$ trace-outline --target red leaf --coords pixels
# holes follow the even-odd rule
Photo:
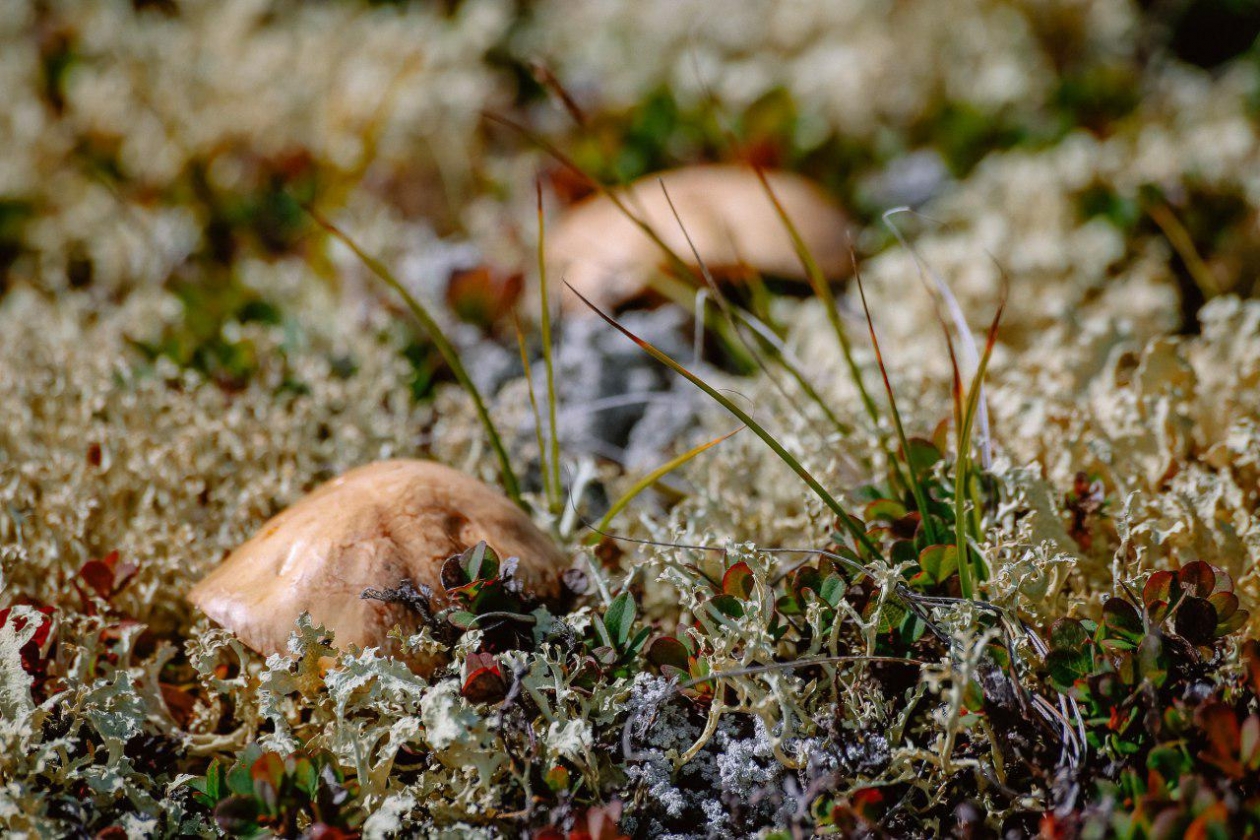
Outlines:
[[[467,657],[464,667],[465,678],[460,694],[471,702],[478,703],[499,702],[506,697],[508,686],[502,675],[497,659],[492,654],[474,653]]]
[[[1177,577],[1175,573],[1166,570],[1154,572],[1147,581],[1143,590],[1143,602],[1148,608],[1158,601],[1167,603],[1171,602]]]
[[[108,599],[112,591],[114,580],[113,570],[100,560],[90,560],[79,569],[78,576],[83,582],[87,584],[96,595],[103,599]]]
[[[1196,597],[1205,599],[1215,591],[1216,585],[1216,575],[1212,566],[1202,561],[1194,561],[1180,568],[1178,575],[1178,580],[1180,587]]]
[[[252,765],[250,771],[251,777],[256,783],[260,781],[270,784],[274,790],[279,791],[284,777],[285,769],[284,760],[279,754],[272,752],[264,752]]]
[[[1215,765],[1232,778],[1240,778],[1245,774],[1237,758],[1241,735],[1241,731],[1235,712],[1223,703],[1213,703],[1202,708],[1198,715],[1200,724],[1204,730],[1209,742],[1209,748],[1200,756],[1206,761]]]
[[[684,643],[673,637],[666,636],[654,640],[648,648],[646,656],[649,662],[660,667],[668,665],[686,671],[689,656],[689,652]]]
[[[852,796],[852,810],[859,816],[868,820],[873,820],[875,811],[883,804],[884,798],[882,792],[875,788],[867,788],[855,791]]]
[[[123,589],[138,572],[138,566],[133,563],[119,563],[119,551],[114,551],[99,560],[89,560],[78,571],[78,578],[85,582],[98,597],[107,601]]]
[[[1251,687],[1254,692],[1260,693],[1260,642],[1253,640],[1247,640],[1242,647],[1242,658],[1246,667]]]
[[[576,836],[593,840],[620,840],[624,837],[618,829],[618,824],[622,811],[622,804],[615,800],[602,806],[591,807],[586,813],[586,824],[584,833],[579,828],[570,833],[570,840]]]
[[[754,581],[752,569],[745,563],[741,561],[728,569],[725,573],[722,580],[722,593],[742,599],[748,599],[752,592]]]

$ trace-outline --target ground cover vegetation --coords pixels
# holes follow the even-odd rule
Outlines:
[[[0,825],[13,836],[471,837],[1233,837],[1260,834],[1260,303],[1255,299],[1260,159],[1260,18],[1247,2],[752,3],[718,16],[703,2],[227,3],[213,13],[189,3],[13,3],[0,10],[0,139],[0,772]],[[447,557],[434,585],[382,579],[359,596],[409,617],[385,649],[346,647],[309,615],[295,617],[285,652],[260,655],[186,601],[190,588],[272,516],[352,466],[395,456],[433,458],[501,488],[572,561],[546,600],[521,584],[520,561],[481,541]],[[652,230],[660,274],[644,293],[612,307],[587,300],[547,266],[547,239],[567,208],[664,169],[718,162],[809,176],[852,218],[852,279],[834,284],[767,180],[762,195],[803,279],[707,264],[700,244]]]

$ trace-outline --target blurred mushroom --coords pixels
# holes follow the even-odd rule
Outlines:
[[[753,169],[734,165],[703,165],[652,174],[633,183],[622,194],[625,205],[643,221],[679,256],[694,267],[695,258],[661,188],[662,181],[689,235],[707,266],[715,273],[738,273],[748,268],[763,275],[807,280],[789,235]],[[547,236],[548,271],[553,277],[562,278],[601,308],[613,308],[644,293],[652,273],[667,260],[659,246],[604,195],[597,195],[570,208]],[[845,277],[851,269],[846,231],[847,219],[816,185],[801,176],[781,171],[766,172],[774,192],[827,278]],[[567,308],[586,308],[572,295],[561,296]]]
[[[304,612],[334,633],[337,646],[380,647],[397,653],[397,644],[386,635],[397,624],[407,633],[416,631],[425,618],[406,604],[362,599],[364,589],[396,587],[404,579],[433,590],[432,606],[435,611],[446,604],[440,575],[444,560],[484,540],[503,557],[519,557],[514,575],[527,593],[553,604],[561,595],[561,576],[569,564],[559,550],[509,499],[480,481],[436,462],[398,459],[366,464],[330,481],[265,523],[261,530],[193,588],[188,600],[255,650],[265,654],[283,651],[296,620]],[[440,662],[432,657],[417,657],[408,662],[418,673],[429,673]]]

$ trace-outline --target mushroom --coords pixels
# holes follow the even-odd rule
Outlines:
[[[619,193],[624,204],[690,266],[696,267],[695,257],[666,198],[666,191],[703,261],[715,273],[733,272],[748,267],[763,275],[807,279],[788,232],[754,169],[733,165],[701,165],[647,175]],[[579,203],[564,213],[547,237],[548,269],[601,308],[615,308],[646,291],[651,274],[667,259],[657,244],[602,193]],[[846,232],[847,218],[816,185],[801,176],[781,171],[765,172],[774,193],[825,275],[830,278],[846,277],[851,267]],[[562,297],[568,307],[582,307],[573,295]]]
[[[397,644],[386,636],[395,625],[414,633],[424,619],[405,605],[361,598],[364,589],[396,587],[403,579],[432,590],[435,611],[447,602],[440,575],[444,561],[483,540],[501,556],[520,558],[514,576],[529,594],[552,604],[561,596],[561,576],[568,564],[561,552],[509,499],[485,484],[452,468],[431,461],[400,459],[368,463],[326,483],[273,518],[190,591],[188,599],[212,619],[236,634],[246,645],[264,654],[283,651],[297,619],[304,612],[333,632],[337,646],[379,647],[398,653]],[[415,671],[426,675],[440,663],[434,656],[418,656],[407,661]]]

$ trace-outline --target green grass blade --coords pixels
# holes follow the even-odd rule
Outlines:
[[[842,437],[846,437],[854,431],[836,415],[809,381],[801,370],[781,346],[775,346],[776,338],[769,326],[759,321],[755,315],[737,308],[734,313],[767,344],[776,351],[775,357],[779,364],[793,379],[801,389],[820,409],[831,424]]]
[[[966,512],[966,503],[970,481],[970,436],[977,409],[982,383],[996,342],[998,326],[1006,304],[1004,300],[999,306],[988,333],[986,345],[967,393],[957,437],[957,461],[955,471],[955,536],[958,554],[961,595],[965,598],[973,598],[974,588],[971,577],[972,567]]]
[[[306,210],[321,227],[351,250],[369,270],[400,296],[412,314],[429,336],[451,369],[457,381],[473,400],[477,413],[499,462],[499,468],[504,488],[509,497],[522,508],[526,507],[520,493],[520,484],[512,468],[508,454],[480,393],[463,365],[458,352],[429,312],[382,263],[366,253],[346,234],[308,205]]]
[[[555,496],[549,499],[553,513],[558,513],[562,505],[560,498],[560,449],[557,416],[557,396],[554,374],[551,311],[546,267],[545,246],[545,228],[541,184],[536,182],[538,226],[538,259],[540,278],[541,316],[541,327],[547,394],[551,452],[550,456],[551,484],[555,491]]]
[[[857,525],[831,493],[789,452],[759,423],[729,398],[650,343],[640,338],[601,310],[570,285],[566,283],[571,292],[608,324],[631,340],[647,354],[689,381],[742,422],[767,444],[773,452],[791,468],[836,515],[842,524],[860,545],[874,556],[880,556],[880,552],[861,527]]]
[[[662,179],[657,178],[659,185],[678,226],[696,261],[703,279],[709,288],[722,316],[735,338],[751,358],[764,376],[808,426],[810,419],[793,399],[777,376],[771,371],[759,352],[746,340],[736,320],[735,309],[720,288],[691,237]]]
[[[660,236],[656,231],[631,209],[617,192],[581,168],[578,164],[541,136],[509,118],[487,111],[482,114],[488,120],[516,132],[551,156],[562,165],[590,184],[633,224],[655,244],[678,277],[692,278],[696,273]],[[694,300],[695,290],[693,285],[680,283],[675,279],[659,275],[650,283],[651,287],[676,303],[685,306],[692,301],[685,299],[688,291]],[[755,365],[721,321],[710,327],[721,341],[735,364],[746,371]],[[627,191],[627,196],[633,200],[633,192]]]
[[[527,387],[528,395],[534,419],[536,440],[539,452],[540,470],[544,486],[544,492],[550,505],[554,505],[560,495],[552,484],[550,472],[547,468],[546,446],[543,429],[543,421],[532,378],[532,367],[530,363],[523,330],[514,315],[513,322]]]
[[[864,285],[855,263],[855,275],[872,345],[885,388],[894,425],[902,451],[906,456],[909,476],[908,484],[916,503],[930,544],[937,544],[937,536],[927,503],[926,495],[909,459],[910,448],[885,364],[883,360],[873,321],[864,291]],[[905,476],[901,476],[898,468],[899,477],[905,482]]]
[[[865,384],[860,370],[853,356],[851,344],[839,314],[837,303],[829,285],[819,266],[799,232],[774,192],[763,170],[759,167],[753,167],[766,193],[774,206],[777,215],[787,231],[816,296],[822,301],[827,316],[840,347],[851,377],[870,418],[877,430],[879,426],[879,411]]]
[[[611,522],[633,499],[652,486],[665,476],[689,462],[699,455],[730,438],[745,427],[740,427],[726,434],[701,444],[664,463],[638,480],[609,508],[596,527],[596,533],[592,535],[590,542],[598,542],[601,537],[601,533],[606,531]]]
[[[539,135],[513,120],[491,112],[482,112],[486,118],[519,133],[529,141],[545,151],[564,166],[588,182],[604,197],[611,201],[618,210],[650,239],[685,276],[693,273],[680,256],[664,242],[654,229],[633,212],[615,191],[582,169],[579,165],[553,145]]]

